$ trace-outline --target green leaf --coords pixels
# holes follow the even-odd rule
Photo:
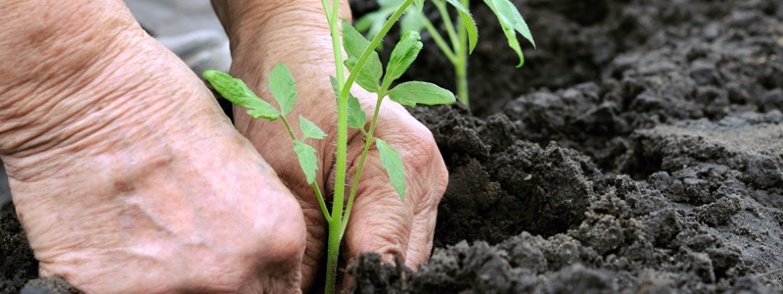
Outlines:
[[[230,101],[234,104],[248,109],[248,114],[255,119],[264,118],[272,121],[279,118],[279,112],[271,105],[257,96],[250,90],[242,80],[235,78],[224,72],[213,70],[206,70],[203,75],[221,96]]]
[[[372,52],[357,75],[355,82],[369,92],[374,93],[378,92],[380,88],[379,82],[383,74],[382,67],[378,54],[376,52]],[[355,58],[350,58],[345,61],[345,65],[353,72],[358,60]]]
[[[343,39],[343,45],[349,58],[353,57],[358,59],[366,48],[369,46],[369,42],[346,19],[342,19]]]
[[[282,114],[283,116],[291,112],[297,99],[297,86],[295,81],[287,66],[278,62],[270,73],[268,84],[269,90],[280,106]]]
[[[307,183],[312,185],[315,181],[315,177],[317,169],[317,163],[316,150],[311,146],[307,144],[297,140],[295,141],[294,152],[296,153],[300,166],[306,177]]]
[[[357,69],[354,68],[363,52],[368,48],[369,43],[347,20],[343,19],[343,45],[349,58],[345,61],[345,65],[353,72]],[[379,89],[379,82],[383,73],[380,59],[376,51],[372,51],[362,67],[357,74],[356,83],[369,92],[377,92]]]
[[[415,0],[414,3],[414,4],[416,7],[418,12],[423,12],[424,0]]]
[[[526,22],[514,4],[509,0],[493,0],[496,4],[498,11],[504,12],[509,20],[513,28],[532,44],[535,49],[536,45],[529,28]]]
[[[510,47],[516,52],[520,59],[520,63],[516,67],[521,67],[524,63],[524,56],[516,36],[517,31],[535,47],[535,43],[526,23],[517,9],[509,0],[484,0],[484,1],[496,15],[507,38]]]
[[[347,102],[348,116],[348,125],[353,128],[359,129],[363,129],[366,123],[366,114],[361,108],[358,98],[354,97],[354,96],[350,94]]]
[[[462,20],[462,22],[468,34],[469,53],[472,53],[476,46],[478,41],[478,30],[475,21],[471,15],[468,9],[461,4],[459,0],[448,0],[446,1],[456,8]]]
[[[409,67],[417,57],[423,46],[422,41],[421,43],[419,33],[415,31],[405,32],[393,50],[389,61],[387,65],[386,75],[384,78],[384,85],[398,79]]]
[[[402,160],[399,154],[391,145],[380,139],[376,139],[376,145],[380,155],[381,162],[389,177],[391,182],[398,194],[401,200],[404,201],[406,197],[406,187],[405,174]]]
[[[398,85],[388,92],[389,98],[393,101],[407,106],[414,107],[418,104],[432,105],[445,104],[451,104],[455,102],[455,97],[453,93],[432,83],[417,81],[409,81]]]
[[[425,27],[425,15],[421,11],[414,9],[408,9],[405,13],[400,20],[400,31],[403,32],[412,31],[421,32]]]
[[[300,115],[299,119],[300,123],[300,128],[303,134],[303,138],[322,139],[327,136],[317,125]]]

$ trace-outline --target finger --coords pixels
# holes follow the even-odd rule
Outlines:
[[[398,196],[396,191],[390,183],[377,155],[377,151],[373,150],[368,157],[356,195],[345,237],[346,249],[348,260],[351,260],[363,252],[375,252],[381,254],[383,262],[394,262],[394,255],[400,255],[404,257],[408,247],[409,239],[414,217],[414,211],[410,204],[402,201]]]
[[[307,232],[306,245],[302,263],[301,271],[302,275],[301,288],[303,293],[310,293],[312,288],[316,282],[326,248],[326,222],[319,206],[311,202],[299,200],[304,215]]]
[[[437,218],[437,205],[430,207],[425,207],[425,209],[418,214],[415,214],[406,254],[405,265],[414,270],[417,270],[419,265],[427,261],[430,257],[433,244],[434,231]]]

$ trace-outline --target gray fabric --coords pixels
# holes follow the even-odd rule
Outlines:
[[[228,40],[208,0],[169,0],[165,1],[153,0],[125,0],[126,4],[138,21],[164,45],[175,53],[182,59],[200,76],[205,69],[215,69],[228,71],[231,61]]]

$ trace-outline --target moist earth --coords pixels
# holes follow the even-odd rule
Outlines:
[[[470,60],[471,108],[460,105],[410,109],[433,132],[450,172],[450,183],[440,207],[432,259],[415,273],[406,267],[381,264],[377,255],[365,254],[348,271],[355,276],[354,293],[739,293],[783,293],[783,30],[783,4],[778,0],[531,0],[514,2],[524,15],[536,39],[537,49],[526,48],[526,66],[519,70],[513,67],[519,62],[483,1],[472,1],[482,40]],[[0,214],[0,292],[15,293],[34,277],[36,265],[10,204]],[[429,81],[449,87],[454,86],[448,64],[430,42],[405,77]],[[352,2],[357,16],[374,8],[374,1]],[[40,291],[41,279],[26,290]]]

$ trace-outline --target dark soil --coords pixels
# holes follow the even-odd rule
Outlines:
[[[450,170],[450,185],[441,204],[432,260],[415,273],[405,268],[380,264],[378,256],[364,255],[350,272],[357,277],[356,293],[736,293],[783,293],[783,46],[783,3],[778,0],[532,0],[516,1],[536,38],[538,49],[527,48],[525,68],[514,69],[517,60],[483,1],[474,1],[474,12],[482,38],[470,62],[472,110],[459,106],[412,109],[413,113],[431,129]],[[14,292],[35,275],[32,256],[9,206],[0,217],[1,292]],[[453,86],[448,65],[432,43],[427,45],[407,77]],[[356,2],[355,13],[366,12],[374,1]]]

